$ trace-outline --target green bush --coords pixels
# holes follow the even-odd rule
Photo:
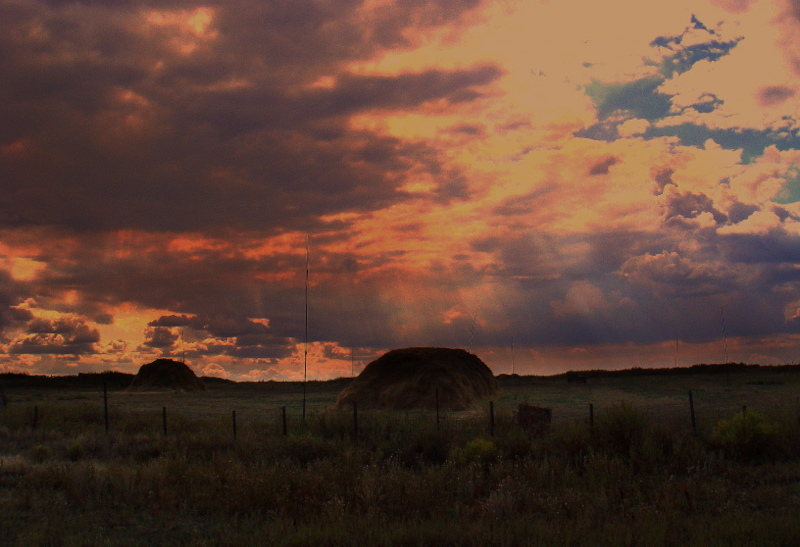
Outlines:
[[[730,456],[739,459],[751,460],[772,454],[779,431],[778,423],[769,420],[757,412],[751,410],[737,413],[729,419],[720,421],[714,432],[713,441]]]
[[[490,440],[482,438],[477,438],[470,441],[463,447],[455,447],[451,453],[451,459],[457,463],[463,464],[472,463],[487,463],[495,461],[499,455],[499,451],[494,443]]]

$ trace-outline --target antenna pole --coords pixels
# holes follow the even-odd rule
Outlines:
[[[678,335],[677,337],[676,335],[675,342],[675,348],[674,367],[678,368],[677,367],[678,358],[679,340]]]
[[[724,306],[722,306],[721,311],[721,316],[722,330],[724,347],[725,357],[725,363],[728,363],[729,360],[727,342],[726,330],[725,319],[725,315]]]
[[[306,264],[305,287],[305,319],[304,324],[305,328],[304,337],[304,357],[303,392],[302,413],[302,417],[305,422],[306,414],[306,393],[307,371],[308,339],[308,301],[309,279],[309,242],[310,236],[307,235],[306,240]]]
[[[725,356],[726,376],[726,381],[727,385],[730,385],[730,374],[729,359],[727,342],[725,318],[724,304],[721,308],[721,316],[722,330],[724,349]]]
[[[514,349],[515,349],[514,345],[514,341],[512,338],[511,345],[511,351],[512,371],[512,375],[516,374],[515,373],[515,358]]]

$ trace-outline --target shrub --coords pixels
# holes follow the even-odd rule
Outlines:
[[[774,448],[779,429],[778,424],[767,419],[755,411],[737,412],[731,419],[719,421],[714,432],[713,441],[730,456],[739,459],[751,460],[770,454]]]
[[[494,443],[490,440],[482,438],[477,438],[470,441],[463,447],[455,447],[451,453],[451,459],[456,462],[461,464],[474,463],[488,463],[496,460],[499,454],[499,451]]]
[[[67,456],[70,461],[77,461],[81,459],[84,454],[84,450],[83,446],[80,441],[76,441],[67,447]]]
[[[29,449],[28,454],[31,460],[38,463],[41,463],[49,459],[52,455],[52,451],[50,447],[45,445],[34,445]]]
[[[634,452],[641,448],[649,427],[649,417],[631,404],[623,402],[612,406],[601,416],[596,425],[597,439],[601,446],[615,454],[626,457],[633,456]]]

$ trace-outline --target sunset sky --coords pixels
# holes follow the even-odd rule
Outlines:
[[[131,372],[160,356],[185,359],[197,373],[240,380],[297,379],[303,376],[306,254],[308,244],[308,378],[348,376],[389,348],[429,345],[468,348],[498,373],[543,374],[594,368],[661,367],[730,361],[770,364],[800,361],[800,0],[555,1],[479,0],[110,0],[106,1],[0,0],[0,371],[58,374],[112,370]]]

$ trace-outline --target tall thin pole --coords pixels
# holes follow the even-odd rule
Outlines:
[[[306,265],[305,288],[305,319],[304,323],[305,327],[304,338],[304,364],[303,387],[302,417],[305,422],[306,414],[306,394],[307,372],[308,339],[308,302],[309,280],[309,241],[310,237],[307,234],[306,243]]]
[[[726,332],[725,315],[724,306],[722,306],[721,311],[721,317],[722,331],[724,348],[725,358],[726,365],[729,361]]]
[[[511,353],[512,371],[512,375],[516,374],[515,373],[515,354],[514,352],[515,348],[514,344],[514,340],[512,338],[511,345]]]
[[[724,304],[721,308],[721,315],[722,331],[724,348],[725,358],[726,379],[726,383],[729,387],[730,383],[730,372],[728,351],[725,320],[725,315]]]
[[[678,368],[677,367],[678,357],[679,344],[679,340],[678,336],[676,336],[675,341],[675,348],[674,367]]]

